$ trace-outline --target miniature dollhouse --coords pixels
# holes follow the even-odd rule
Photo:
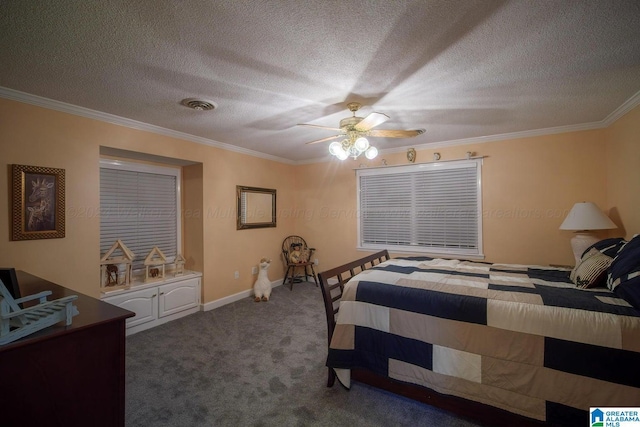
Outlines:
[[[177,254],[174,261],[175,265],[174,272],[174,276],[180,276],[184,274],[184,266],[186,261],[184,257],[180,254]]]
[[[119,238],[104,255],[100,258],[101,276],[101,289],[106,290],[124,289],[130,287],[132,278],[132,263],[135,256]]]
[[[150,280],[163,279],[165,278],[165,265],[167,262],[166,256],[163,253],[157,246],[154,246],[145,259],[144,263],[145,267],[145,282]]]

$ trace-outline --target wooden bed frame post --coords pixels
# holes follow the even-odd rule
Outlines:
[[[390,257],[387,250],[383,250],[353,262],[319,273],[318,276],[323,296],[327,320],[328,346],[330,345],[333,333],[336,323],[336,316],[339,310],[339,303],[343,292],[344,286],[352,277],[361,272],[390,259]],[[335,381],[335,373],[332,368],[328,368],[328,374],[327,387],[332,387]]]

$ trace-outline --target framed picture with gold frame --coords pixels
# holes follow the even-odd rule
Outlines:
[[[276,200],[277,190],[264,188],[243,186],[236,185],[237,205],[237,230],[272,227],[276,227]]]
[[[65,238],[65,170],[53,168],[12,164],[11,167],[12,181],[11,185],[12,215],[11,240],[22,240],[60,238]]]

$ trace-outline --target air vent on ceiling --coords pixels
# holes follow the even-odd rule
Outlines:
[[[215,104],[209,101],[193,98],[189,98],[181,101],[181,104],[190,108],[200,111],[205,111],[212,110],[216,108]]]

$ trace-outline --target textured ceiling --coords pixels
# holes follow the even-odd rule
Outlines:
[[[57,1],[22,0],[0,2],[0,86],[171,130],[297,162],[326,157],[328,142],[307,146],[305,142],[329,136],[336,132],[295,126],[302,122],[337,127],[339,120],[350,115],[345,103],[356,100],[364,104],[361,117],[374,110],[392,117],[380,129],[426,129],[426,133],[412,139],[371,139],[382,150],[601,122],[626,102],[640,97],[640,4],[639,0],[473,1],[276,0],[272,1],[73,0]],[[217,103],[215,111],[198,112],[179,105],[180,100],[194,96]]]

